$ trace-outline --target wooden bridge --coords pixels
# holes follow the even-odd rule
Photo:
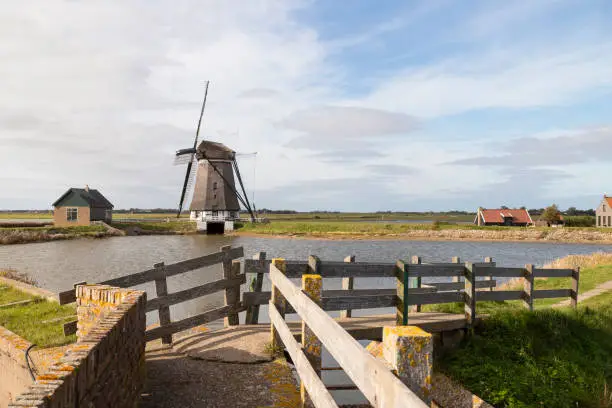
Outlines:
[[[172,344],[177,333],[220,319],[230,328],[239,326],[239,313],[246,312],[244,328],[253,333],[259,333],[258,341],[264,338],[271,342],[271,351],[286,350],[300,378],[302,403],[317,407],[338,407],[328,387],[321,380],[321,352],[324,347],[340,365],[332,369],[344,371],[373,407],[425,407],[431,400],[431,394],[423,390],[431,385],[431,358],[425,358],[429,365],[418,368],[420,375],[414,375],[413,368],[402,368],[401,361],[408,358],[407,347],[387,347],[388,341],[410,345],[414,335],[427,339],[428,333],[441,333],[468,328],[477,323],[477,301],[520,300],[531,310],[535,299],[569,297],[573,305],[577,305],[579,271],[568,269],[543,269],[528,265],[523,268],[497,267],[491,258],[481,263],[462,262],[456,257],[449,263],[426,264],[418,257],[413,257],[410,262],[376,263],[355,262],[355,257],[347,257],[344,262],[322,261],[315,256],[303,261],[291,260],[266,260],[266,253],[259,253],[253,259],[239,260],[244,257],[243,248],[223,247],[219,252],[169,265],[158,263],[151,269],[131,275],[100,282],[111,286],[130,287],[154,281],[157,297],[147,300],[147,311],[158,311],[160,325],[145,332],[147,341],[161,339],[163,344]],[[217,264],[222,265],[223,278],[206,284],[168,294],[167,278]],[[224,292],[224,305],[185,319],[172,321],[169,306],[220,291]],[[536,277],[572,277],[572,287],[567,289],[536,290]],[[354,289],[355,278],[394,278],[396,288]],[[462,302],[464,314],[420,312],[422,305]],[[385,343],[385,358],[375,357],[358,343],[358,339],[381,340]],[[499,290],[495,277],[523,278],[523,290]],[[396,308],[394,314],[353,317],[354,309]],[[323,290],[325,278],[342,278],[342,290]],[[259,324],[259,306],[268,304],[269,323]],[[75,302],[75,290],[60,293],[60,304]],[[241,291],[248,273],[254,276],[250,291]],[[394,330],[406,326],[418,326],[424,334]],[[446,278],[449,282],[423,283],[423,278]],[[271,291],[262,291],[265,274],[270,278]],[[299,321],[287,322],[284,317],[289,314],[297,314]],[[76,323],[67,323],[65,333],[76,331]],[[330,318],[329,311],[340,311],[340,318]],[[296,286],[290,279],[302,278],[302,287]],[[268,327],[271,334],[261,337],[263,327]],[[434,346],[430,338],[426,343]]]

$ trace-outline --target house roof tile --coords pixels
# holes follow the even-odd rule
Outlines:
[[[70,188],[58,199],[53,203],[54,208],[66,197],[71,193],[77,194],[83,198],[91,207],[112,209],[114,207],[112,203],[105,198],[98,190],[94,189],[90,189]]]
[[[480,212],[482,216],[485,223],[503,223],[505,218],[512,217],[514,223],[524,223],[529,224],[533,222],[527,210],[521,209],[481,209]]]

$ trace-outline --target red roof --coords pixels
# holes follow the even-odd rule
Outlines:
[[[611,209],[612,207],[612,197],[610,197],[604,196],[604,198],[607,202],[610,207]]]
[[[511,217],[513,218],[513,223],[520,223],[529,224],[533,223],[533,222],[527,210],[521,209],[481,209],[480,213],[481,213],[485,223],[504,223],[504,218]]]

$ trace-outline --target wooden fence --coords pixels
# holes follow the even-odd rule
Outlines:
[[[397,311],[397,324],[408,325],[408,311],[421,311],[421,305],[451,303],[464,303],[467,322],[470,326],[476,318],[476,301],[494,301],[523,300],[526,307],[533,311],[533,299],[570,297],[572,306],[576,307],[578,293],[579,269],[540,269],[528,264],[523,268],[497,267],[491,258],[487,258],[481,263],[461,263],[458,257],[453,258],[451,263],[423,264],[420,257],[413,257],[411,262],[398,261],[394,263],[356,263],[354,257],[347,257],[344,262],[332,261],[321,261],[316,257],[312,256],[306,261],[285,260],[286,278],[299,278],[304,274],[316,274],[324,278],[343,278],[343,290],[322,290],[321,308],[326,311],[341,311],[343,317],[350,317],[353,309],[395,307]],[[257,324],[259,305],[266,304],[271,298],[271,292],[261,291],[264,274],[269,272],[271,261],[265,259],[265,254],[261,253],[251,260],[245,259],[245,272],[257,274],[252,292],[243,293],[243,306],[247,308],[247,324]],[[396,289],[354,289],[354,279],[361,277],[391,277],[397,279]],[[567,289],[536,290],[535,279],[539,277],[572,277],[572,287]],[[495,277],[508,278],[523,278],[524,284],[522,290],[492,290],[498,286]],[[422,278],[451,278],[454,282],[432,283],[422,284]],[[285,313],[295,313],[295,310],[288,306]]]
[[[370,403],[376,407],[402,407],[423,408],[428,406],[399,379],[392,372],[387,365],[370,354],[346,331],[320,307],[321,291],[321,277],[317,275],[303,275],[302,280],[302,288],[297,287],[288,279],[289,271],[289,264],[285,265],[280,259],[268,267],[272,286],[272,297],[269,303],[269,314],[272,330],[272,345],[275,350],[283,344],[293,361],[301,382],[301,392],[303,407],[310,403],[316,408],[337,408],[338,406],[321,379],[321,348],[325,347]],[[296,341],[284,317],[289,306],[302,318],[301,345]],[[309,258],[316,263],[316,257]],[[332,273],[331,267],[326,271]],[[315,270],[317,265],[311,265]]]
[[[146,331],[147,342],[161,337],[163,342],[167,344],[172,342],[172,334],[219,319],[224,318],[226,325],[238,325],[238,313],[245,310],[240,302],[240,287],[246,280],[244,274],[240,274],[241,263],[238,259],[244,256],[243,247],[233,248],[226,246],[219,252],[188,260],[169,265],[162,263],[156,264],[153,269],[122,277],[112,279],[99,283],[107,285],[125,288],[143,284],[149,282],[155,282],[157,298],[147,299],[146,312],[158,310],[160,326]],[[173,293],[168,293],[167,278],[200,268],[212,266],[222,263],[223,269],[223,279],[215,281],[199,286]],[[170,306],[176,304],[224,290],[225,296],[225,302],[224,306],[178,321],[172,321],[170,314]],[[75,289],[59,293],[60,304],[66,304],[76,301]],[[76,322],[69,322],[64,327],[65,334],[72,334],[76,332]]]

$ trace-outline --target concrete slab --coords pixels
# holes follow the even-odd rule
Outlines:
[[[229,363],[252,364],[272,361],[273,357],[266,347],[270,341],[270,331],[269,326],[247,326],[243,325],[207,332],[188,333],[178,338],[173,344],[173,350],[190,358],[211,361]]]

